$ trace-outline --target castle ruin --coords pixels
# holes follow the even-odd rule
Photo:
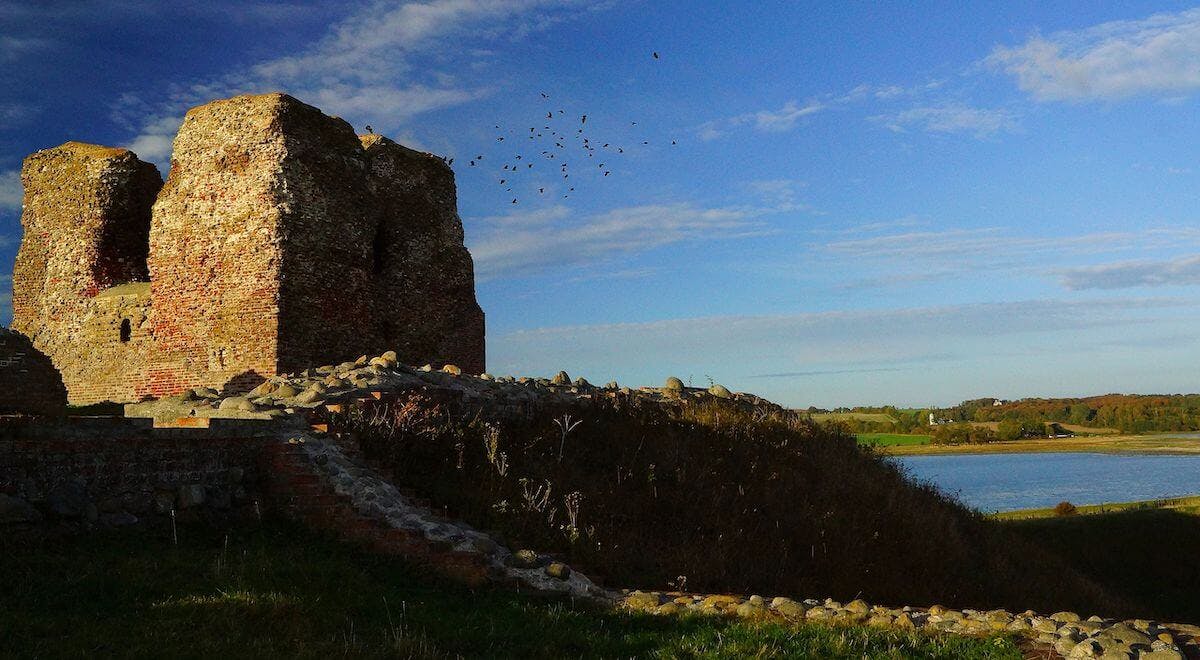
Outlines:
[[[473,262],[463,243],[453,172],[441,158],[406,148],[380,135],[357,136],[348,123],[281,93],[218,100],[189,110],[176,137],[167,181],[128,150],[72,142],[28,156],[22,168],[24,233],[13,274],[13,329],[29,337],[60,371],[71,403],[126,402],[205,386],[230,393],[249,389],[268,377],[394,349],[407,364],[455,364],[474,374],[484,370],[484,317],[474,295]]]

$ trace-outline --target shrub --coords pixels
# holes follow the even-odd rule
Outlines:
[[[1068,501],[1063,501],[1054,506],[1054,514],[1057,516],[1070,516],[1078,514],[1077,507]]]

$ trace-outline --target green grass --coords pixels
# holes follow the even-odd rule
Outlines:
[[[883,446],[904,446],[923,445],[927,444],[932,440],[931,436],[922,434],[876,433],[859,433],[855,435],[860,445]]]
[[[1108,503],[1093,505],[1078,505],[1075,515],[1091,515],[1143,510],[1164,509],[1174,510],[1183,513],[1200,514],[1200,496],[1116,503]],[[1054,508],[1027,509],[994,513],[991,517],[1000,520],[1017,520],[1059,517]]]
[[[837,421],[856,420],[865,422],[886,423],[894,423],[898,421],[889,415],[882,413],[815,413],[810,416],[814,422],[821,423],[831,421]]]
[[[977,639],[869,629],[751,624],[697,616],[674,618],[607,610],[588,605],[488,590],[472,591],[436,580],[396,560],[370,555],[283,523],[269,522],[265,526],[224,530],[192,525],[182,527],[175,547],[166,531],[128,531],[29,544],[0,538],[4,569],[0,574],[0,654],[5,657],[363,657],[625,657],[1020,658],[1018,650],[1008,638]]]

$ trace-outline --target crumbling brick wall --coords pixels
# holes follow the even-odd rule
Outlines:
[[[369,185],[378,215],[372,264],[376,286],[373,312],[384,346],[397,352],[401,361],[412,363],[455,363],[471,374],[485,371],[484,315],[475,298],[473,262],[464,245],[463,223],[458,216],[453,172],[443,160],[430,154],[414,151],[378,135],[361,136],[369,167]]]
[[[136,323],[141,312],[136,310],[127,317],[115,317],[122,312],[109,306],[101,311],[94,303],[102,291],[124,283],[146,281],[150,209],[162,182],[156,169],[127,150],[70,142],[59,147],[38,152],[25,159],[21,176],[25,191],[22,218],[24,233],[13,271],[13,328],[29,337],[36,348],[51,357],[73,399],[85,402],[129,397],[143,357],[135,342],[121,342],[123,322]],[[111,377],[114,370],[126,373],[125,379]]]
[[[356,136],[350,125],[286,95],[277,93],[220,100],[189,110],[175,140],[170,174],[162,185],[155,169],[125,150],[70,143],[29,156],[25,168],[25,233],[14,277],[14,327],[26,331],[62,372],[72,402],[127,401],[203,386],[240,392],[275,374],[395,349],[408,362],[455,363],[472,373],[484,370],[484,321],[474,295],[473,263],[463,244],[452,171],[438,158],[410,150],[378,136]]]

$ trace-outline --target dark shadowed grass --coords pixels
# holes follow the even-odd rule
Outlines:
[[[1200,563],[1196,556],[1200,543],[1200,516],[1192,509],[1133,509],[1111,513],[1098,513],[1065,517],[1001,521],[996,523],[1070,560],[1077,569],[1132,605],[1124,611],[1112,614],[1184,623],[1200,623]]]
[[[576,602],[544,599],[498,591],[472,591],[433,579],[396,560],[374,556],[284,523],[268,521],[264,526],[222,530],[196,525],[183,527],[176,547],[165,530],[136,530],[35,543],[0,539],[4,570],[0,570],[0,657],[518,657],[522,658],[621,657],[1020,658],[1020,654],[1007,638],[980,639],[813,625],[793,628],[697,617],[672,618],[612,611]]]
[[[873,603],[926,605],[937,603],[959,607],[1113,612],[1124,605],[1070,565],[1025,537],[998,526],[928,486],[911,483],[894,463],[857,447],[853,436],[815,426],[793,415],[750,410],[717,400],[665,408],[628,397],[552,406],[531,420],[482,421],[475,410],[449,398],[429,399],[418,395],[344,420],[340,426],[357,434],[368,454],[392,470],[399,481],[478,526],[503,532],[511,546],[556,552],[615,586],[666,588],[683,583],[688,590],[845,599],[862,597]]]

